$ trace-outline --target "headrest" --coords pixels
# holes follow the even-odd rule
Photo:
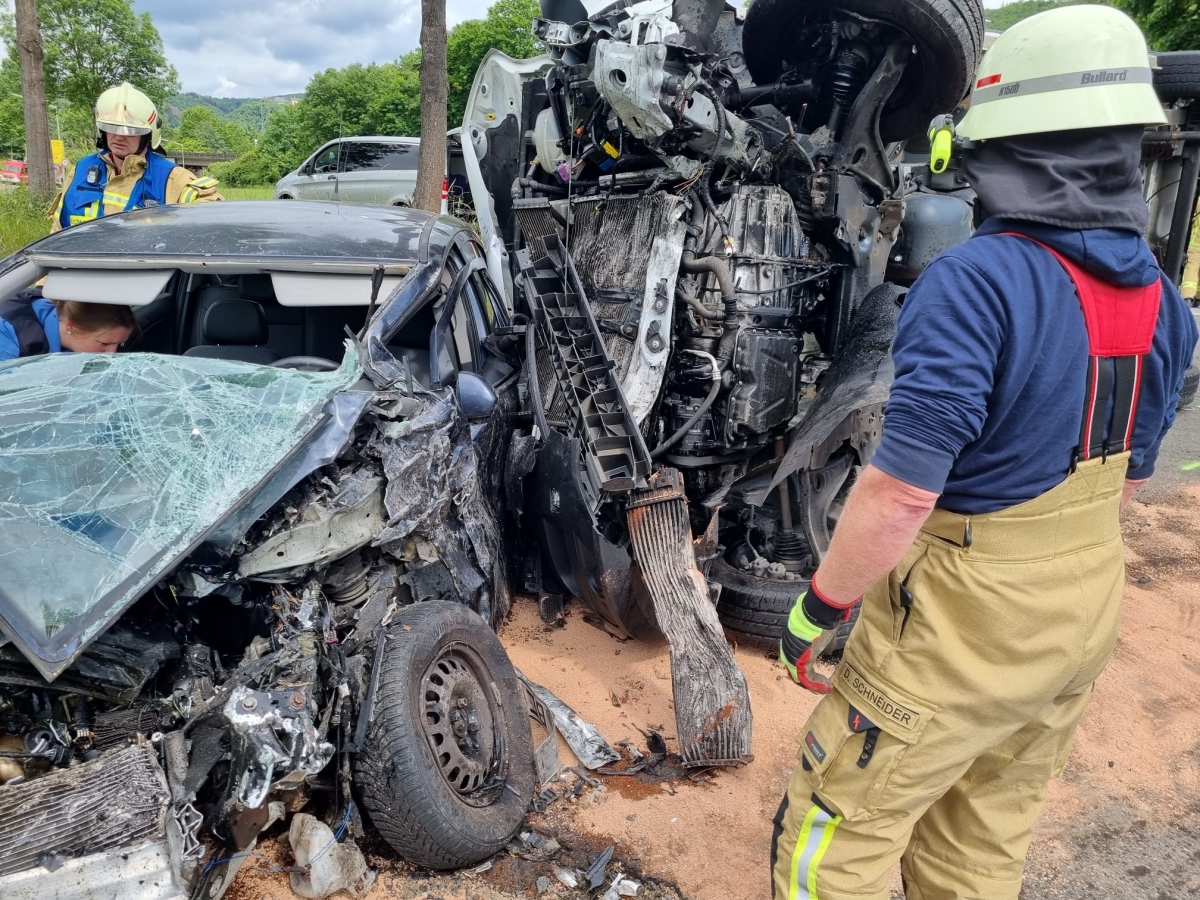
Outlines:
[[[272,280],[270,274],[248,274],[239,276],[238,281],[241,298],[260,302],[274,300],[275,296]]]
[[[233,300],[220,300],[210,306],[205,313],[202,324],[203,340],[212,345],[259,346],[266,344],[269,333],[264,310],[257,302],[237,299]]]
[[[215,283],[206,286],[199,291],[197,298],[201,309],[222,299],[239,299],[240,295],[237,286]]]

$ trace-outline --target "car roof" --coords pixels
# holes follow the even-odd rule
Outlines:
[[[402,136],[347,136],[330,141],[329,143],[362,142],[399,143],[416,145],[420,143],[420,138],[416,137]]]
[[[430,246],[445,246],[466,226],[454,219],[414,209],[321,201],[262,200],[153,207],[99,218],[50,235],[25,249],[25,254],[33,263],[52,268],[202,268],[215,273],[233,266],[266,270],[352,272],[383,265],[389,269],[406,268],[429,259]]]

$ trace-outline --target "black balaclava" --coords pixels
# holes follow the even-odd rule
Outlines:
[[[1142,126],[1124,126],[1110,128],[1067,131],[995,139],[980,143],[964,154],[964,172],[988,215],[1073,229],[1116,228],[1144,234],[1148,225],[1148,210],[1144,200],[1140,168]]]

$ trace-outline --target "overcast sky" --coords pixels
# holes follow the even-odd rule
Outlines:
[[[303,91],[313,73],[332,67],[337,68],[353,63],[389,62],[419,44],[420,0],[231,0],[134,0],[135,10],[149,12],[163,38],[168,59],[177,68],[184,91],[223,97],[258,97]],[[485,16],[488,0],[446,0],[449,26],[465,19]],[[985,0],[988,7],[1001,5],[1001,0]]]

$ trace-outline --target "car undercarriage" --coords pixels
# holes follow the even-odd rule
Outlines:
[[[524,550],[523,587],[550,600],[561,593],[581,598],[618,633],[643,637],[666,633],[672,645],[677,705],[688,705],[690,678],[680,661],[708,645],[704,666],[727,681],[693,706],[709,711],[749,706],[727,652],[700,637],[671,635],[681,620],[704,619],[714,597],[722,626],[737,641],[771,648],[792,603],[824,553],[847,492],[878,444],[891,372],[888,350],[905,288],[938,252],[970,237],[970,196],[953,172],[932,172],[925,133],[934,117],[951,112],[964,99],[983,44],[981,3],[761,0],[742,10],[717,2],[648,0],[630,5],[546,0],[534,27],[548,54],[525,62],[489,54],[477,74],[464,125],[464,151],[493,279],[508,286],[514,309],[529,318],[523,401],[534,419],[523,464],[522,509],[537,535]],[[706,586],[685,609],[672,608],[652,582],[672,552],[642,540],[637,508],[666,481],[677,486],[689,527],[672,540],[691,546]],[[749,716],[730,755],[706,745],[704,727],[694,732],[694,764],[729,763],[749,754]]]

